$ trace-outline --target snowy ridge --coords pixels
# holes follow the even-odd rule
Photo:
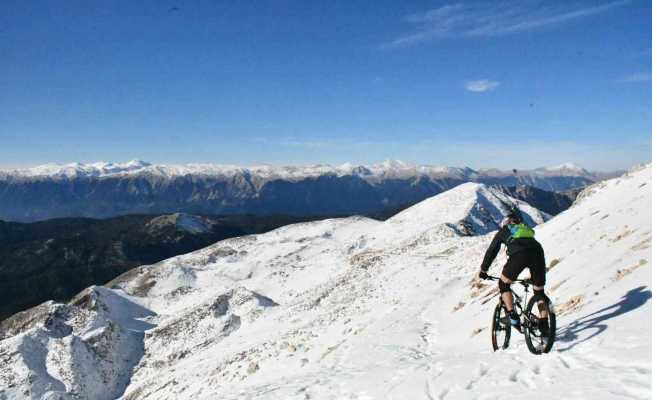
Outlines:
[[[497,286],[475,279],[483,255],[507,203],[516,201],[481,185],[465,184],[425,201],[384,222],[361,218],[332,219],[288,226],[268,233],[226,240],[195,252],[131,271],[107,285],[113,289],[91,288],[68,305],[46,303],[30,313],[3,321],[0,330],[0,398],[71,398],[174,399],[439,399],[500,398],[511,392],[515,398],[652,399],[651,329],[652,235],[652,164],[624,176],[589,188],[575,206],[535,229],[545,249],[549,267],[547,291],[557,306],[559,339],[551,354],[535,357],[528,353],[522,337],[514,333],[509,350],[491,352],[488,327],[496,298]],[[524,204],[518,205],[532,222],[542,222],[548,217]],[[129,353],[139,359],[121,359]],[[102,391],[111,395],[95,397]]]
[[[424,201],[399,213],[386,221],[376,229],[367,234],[361,236],[361,241],[371,237],[376,240],[375,246],[386,250],[394,246],[398,246],[415,241],[426,242],[432,239],[436,240],[445,232],[454,237],[459,236],[467,236],[482,235],[497,229],[504,216],[516,206],[520,209],[526,221],[533,226],[541,224],[551,217],[526,203],[508,196],[496,189],[475,183],[466,183]]]
[[[550,217],[524,202],[510,197],[499,191],[481,184],[473,183],[466,183],[422,202],[404,211],[389,219],[388,223],[400,226],[409,226],[416,223],[422,226],[433,226],[445,223],[454,223],[461,226],[460,232],[467,235],[474,235],[485,234],[499,228],[499,224],[505,214],[515,207],[520,209],[527,223],[533,226],[543,223]]]
[[[12,175],[22,177],[66,177],[70,178],[77,177],[98,177],[133,173],[137,173],[153,165],[146,162],[138,160],[134,160],[124,163],[97,162],[93,163],[47,164],[24,169],[8,170],[0,171],[0,173],[10,176]]]
[[[0,177],[45,178],[94,178],[148,174],[166,177],[172,177],[192,175],[232,177],[238,175],[245,175],[265,179],[275,178],[290,180],[297,180],[326,175],[344,176],[351,175],[370,178],[400,178],[420,176],[439,178],[446,177],[469,180],[475,179],[479,174],[486,172],[497,175],[512,175],[513,171],[487,170],[476,171],[472,169],[441,166],[418,165],[396,160],[389,160],[369,166],[347,163],[337,166],[322,164],[306,166],[275,166],[265,165],[246,167],[231,165],[211,164],[155,165],[137,159],[124,163],[99,162],[95,163],[48,164],[24,169],[0,171]],[[558,174],[565,176],[574,176],[591,177],[590,172],[569,163],[556,167],[535,169],[521,172],[525,174],[541,175]]]
[[[583,168],[573,163],[567,162],[569,163],[565,163],[555,166],[543,168],[546,170],[551,171],[557,171],[564,170],[573,171],[579,173],[586,173],[587,171]]]

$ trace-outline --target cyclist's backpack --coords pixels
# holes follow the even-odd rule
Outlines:
[[[508,227],[510,231],[511,235],[511,240],[525,238],[534,238],[536,232],[530,227],[524,223],[520,223],[518,224],[509,224]]]

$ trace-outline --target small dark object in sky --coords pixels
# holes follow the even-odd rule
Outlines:
[[[176,12],[180,10],[178,7],[174,6],[172,7],[167,11],[170,12]]]
[[[534,103],[529,103],[529,107],[532,107],[530,108],[534,107]]]
[[[517,175],[518,172],[517,169],[513,169],[512,171],[514,175]]]

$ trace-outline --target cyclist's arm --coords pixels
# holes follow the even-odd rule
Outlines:
[[[485,272],[487,271],[500,251],[501,245],[503,241],[502,237],[504,228],[497,232],[485,254],[481,267],[481,270]]]

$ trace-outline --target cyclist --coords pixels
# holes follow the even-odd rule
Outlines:
[[[520,331],[521,329],[519,317],[513,307],[513,296],[509,286],[527,266],[529,268],[535,296],[540,295],[542,299],[547,299],[544,292],[544,288],[546,276],[546,266],[543,248],[534,237],[534,230],[525,224],[517,208],[508,213],[501,223],[501,229],[497,232],[485,254],[479,275],[480,279],[488,279],[487,271],[499,252],[502,244],[506,245],[507,249],[508,260],[503,268],[498,285],[508,316],[508,323]],[[540,314],[538,323],[540,332],[544,336],[549,336],[548,315],[544,300],[538,303]]]

